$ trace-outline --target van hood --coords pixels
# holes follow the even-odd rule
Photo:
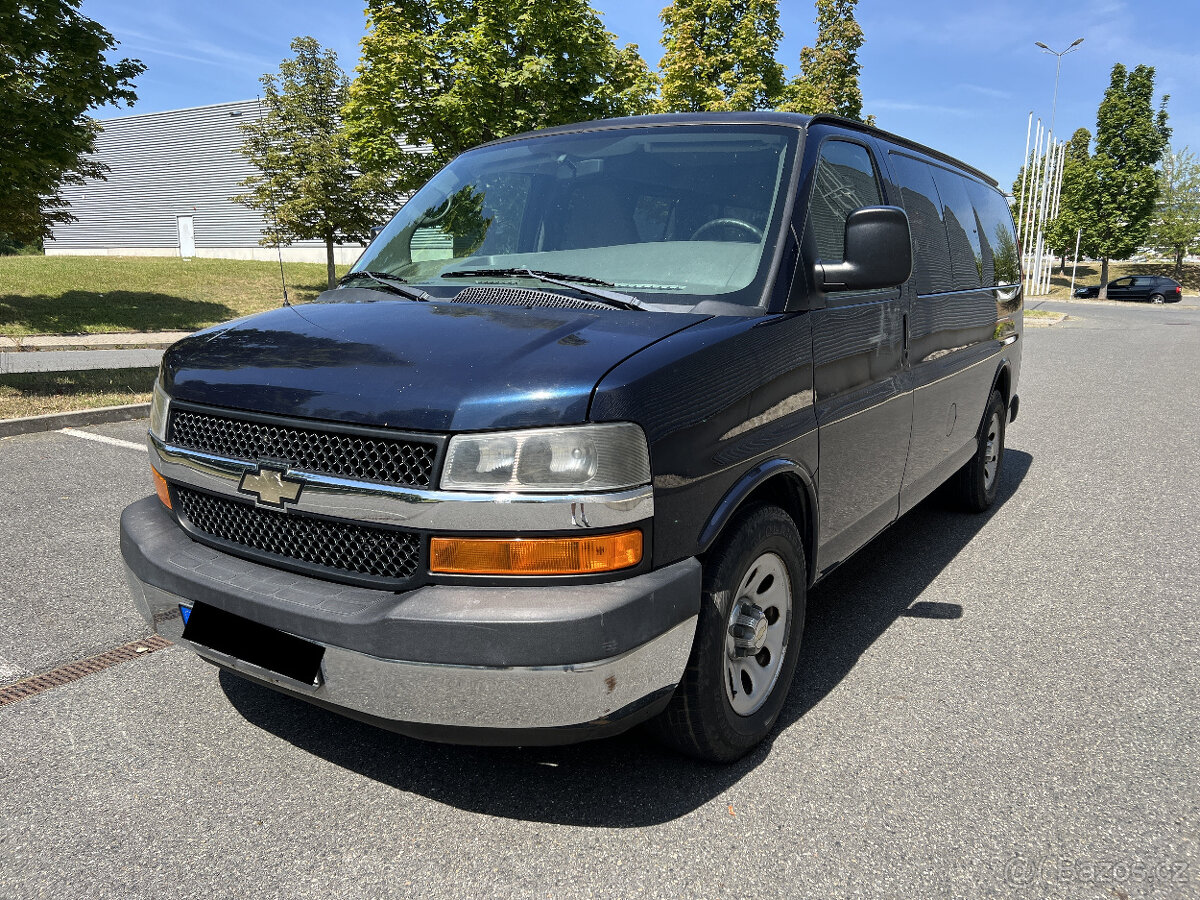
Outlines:
[[[585,422],[593,387],[613,366],[651,344],[710,317],[701,315],[603,309],[587,310],[380,299],[379,292],[357,289],[338,290],[338,300],[283,308],[203,331],[175,344],[164,356],[163,387],[176,400],[264,413],[424,431],[445,432],[567,424]]]

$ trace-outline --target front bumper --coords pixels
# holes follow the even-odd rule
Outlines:
[[[559,743],[621,731],[663,708],[684,670],[693,640],[700,597],[700,564],[694,559],[614,583],[517,588],[432,585],[403,594],[331,583],[230,556],[192,541],[152,496],[127,507],[121,519],[121,546],[133,599],[145,619],[163,636],[180,642],[184,628],[178,609],[198,601],[322,645],[325,649],[317,684],[307,685],[186,640],[201,657],[283,691],[393,729],[423,737],[479,743]]]

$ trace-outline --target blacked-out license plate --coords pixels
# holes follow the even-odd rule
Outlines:
[[[241,661],[249,663],[304,684],[317,684],[324,647],[276,629],[197,601],[184,617],[185,625],[182,636],[186,640]]]

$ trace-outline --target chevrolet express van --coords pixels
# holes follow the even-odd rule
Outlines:
[[[562,743],[613,734],[645,721],[684,753],[721,762],[742,756],[772,729],[801,655],[807,590],[944,482],[963,509],[980,512],[992,505],[1003,465],[1005,424],[1016,416],[1022,339],[1020,270],[1012,217],[995,181],[942,153],[853,121],[786,114],[736,113],[629,118],[570,125],[499,140],[458,156],[414,195],[369,246],[340,286],[315,300],[208,329],[177,343],[164,355],[147,436],[157,493],[124,510],[120,542],[137,608],[156,630],[223,668],[322,706],[420,738],[483,744]]]

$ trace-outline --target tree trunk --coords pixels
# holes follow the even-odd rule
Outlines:
[[[1174,278],[1182,284],[1183,278],[1183,268],[1184,248],[1179,246],[1176,250],[1175,257]]]
[[[1066,258],[1068,254],[1068,250],[1063,250],[1061,255],[1060,274],[1065,272],[1065,266]]]
[[[337,278],[334,254],[334,242],[332,237],[326,237],[327,263],[327,268],[328,286],[330,290],[334,289],[337,284]]]
[[[1101,268],[1100,287],[1098,295],[1098,299],[1107,299],[1107,287],[1109,278],[1108,274],[1109,264],[1109,258],[1105,256],[1100,259],[1102,264]]]

